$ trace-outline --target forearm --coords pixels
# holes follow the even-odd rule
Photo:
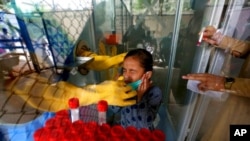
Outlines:
[[[86,105],[95,104],[100,100],[106,100],[110,105],[121,106],[127,106],[135,104],[137,100],[128,100],[136,96],[136,91],[132,91],[129,86],[124,86],[124,82],[116,81],[106,81],[100,84],[96,85],[89,85],[82,88],[76,86],[67,82],[61,81],[54,84],[49,84],[47,78],[32,76],[34,75],[26,75],[28,76],[17,77],[15,80],[4,83],[4,86],[6,90],[19,96],[25,101],[26,101],[27,105],[42,111],[57,111],[63,109],[68,109],[68,100],[73,97],[79,98],[80,104],[82,106]]]
[[[96,85],[90,85],[83,88],[78,87],[71,84],[67,82],[61,81],[57,83],[58,90],[64,91],[63,92],[63,94],[61,95],[61,99],[65,99],[63,100],[66,101],[66,104],[69,98],[75,97],[79,98],[80,105],[83,106],[92,104],[96,104],[100,99],[100,94],[98,94],[95,90]],[[56,97],[56,99],[60,98],[60,97]]]
[[[77,87],[73,85],[63,81],[58,82],[56,85],[49,84],[34,80],[35,79],[28,79],[20,78],[14,85],[13,90],[16,95],[18,95],[26,101],[26,103],[35,108],[39,110],[46,111],[50,111],[55,112],[62,109],[68,109],[68,100],[73,97],[75,97],[79,98],[80,104],[81,106],[86,105],[88,105],[96,103],[99,99],[98,94],[92,91],[86,89],[80,88]],[[26,98],[29,97],[29,99]]]
[[[222,34],[218,29],[217,32],[212,35],[214,36],[210,37],[215,41],[215,45],[219,47],[219,48],[226,49],[230,49],[231,53],[234,51],[241,53],[239,57],[244,55],[248,53],[250,50],[250,42],[248,41],[239,40]]]
[[[250,97],[250,79],[242,78],[235,78],[235,81],[232,85],[230,90],[234,93],[231,93],[239,96]]]
[[[249,42],[236,39],[226,36],[225,35],[221,41],[218,46],[225,49],[230,49],[232,51],[236,51],[242,54],[243,55],[244,55],[249,52],[250,44]]]

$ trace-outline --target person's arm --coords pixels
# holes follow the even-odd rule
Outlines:
[[[217,45],[226,49],[229,48],[231,50],[231,54],[236,57],[241,57],[247,54],[248,52],[249,54],[250,48],[250,42],[246,41],[244,41],[236,39],[226,36],[224,36],[220,43]]]
[[[131,87],[125,85],[125,83],[120,81],[105,81],[99,84],[95,85],[89,85],[82,88],[76,86],[64,81],[60,81],[54,84],[50,84],[46,83],[46,79],[41,77],[38,78],[30,76],[24,76],[14,79],[16,80],[5,82],[5,89],[16,95],[20,97],[30,106],[39,110],[44,111],[50,111],[55,112],[64,109],[68,109],[68,100],[73,97],[79,98],[80,104],[82,106],[93,104],[96,104],[100,100],[106,100],[109,105],[122,106],[127,106],[135,104],[136,100],[130,98],[136,97],[136,91],[132,91]]]
[[[192,80],[196,80],[201,82],[196,86],[201,90],[204,91],[210,90],[217,91],[223,91],[228,92],[235,95],[241,96],[250,97],[250,89],[249,85],[250,83],[250,79],[244,78],[234,78],[234,80],[229,87],[227,86],[226,85],[226,77],[222,76],[219,76],[211,74],[204,73],[201,73],[197,74],[189,74],[182,76],[183,79]]]
[[[250,79],[242,78],[235,78],[235,82],[233,83],[232,84],[232,85],[230,90],[235,92],[231,93],[239,96],[241,96],[250,97]]]
[[[228,36],[223,35],[220,30],[218,30],[212,26],[207,26],[204,31],[203,34],[203,41],[204,41],[210,44],[223,49],[230,49],[232,55],[236,57],[241,57],[249,53],[250,49],[250,42],[246,41],[239,40]]]

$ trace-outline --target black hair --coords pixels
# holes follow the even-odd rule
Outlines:
[[[145,70],[145,72],[150,71],[154,70],[153,69],[153,58],[151,53],[144,49],[135,49],[130,51],[126,54],[126,55],[124,59],[128,58],[129,57],[134,57],[138,58],[138,61],[139,59],[141,65]]]

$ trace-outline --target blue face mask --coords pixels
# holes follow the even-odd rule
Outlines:
[[[140,80],[127,84],[132,87],[133,90],[137,90],[139,86],[142,82],[142,80]]]

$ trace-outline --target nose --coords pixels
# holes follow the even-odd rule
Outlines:
[[[130,80],[130,76],[129,73],[125,72],[123,73],[124,81],[127,82]]]
[[[123,74],[124,80],[127,80],[129,76],[127,72],[124,72]]]

